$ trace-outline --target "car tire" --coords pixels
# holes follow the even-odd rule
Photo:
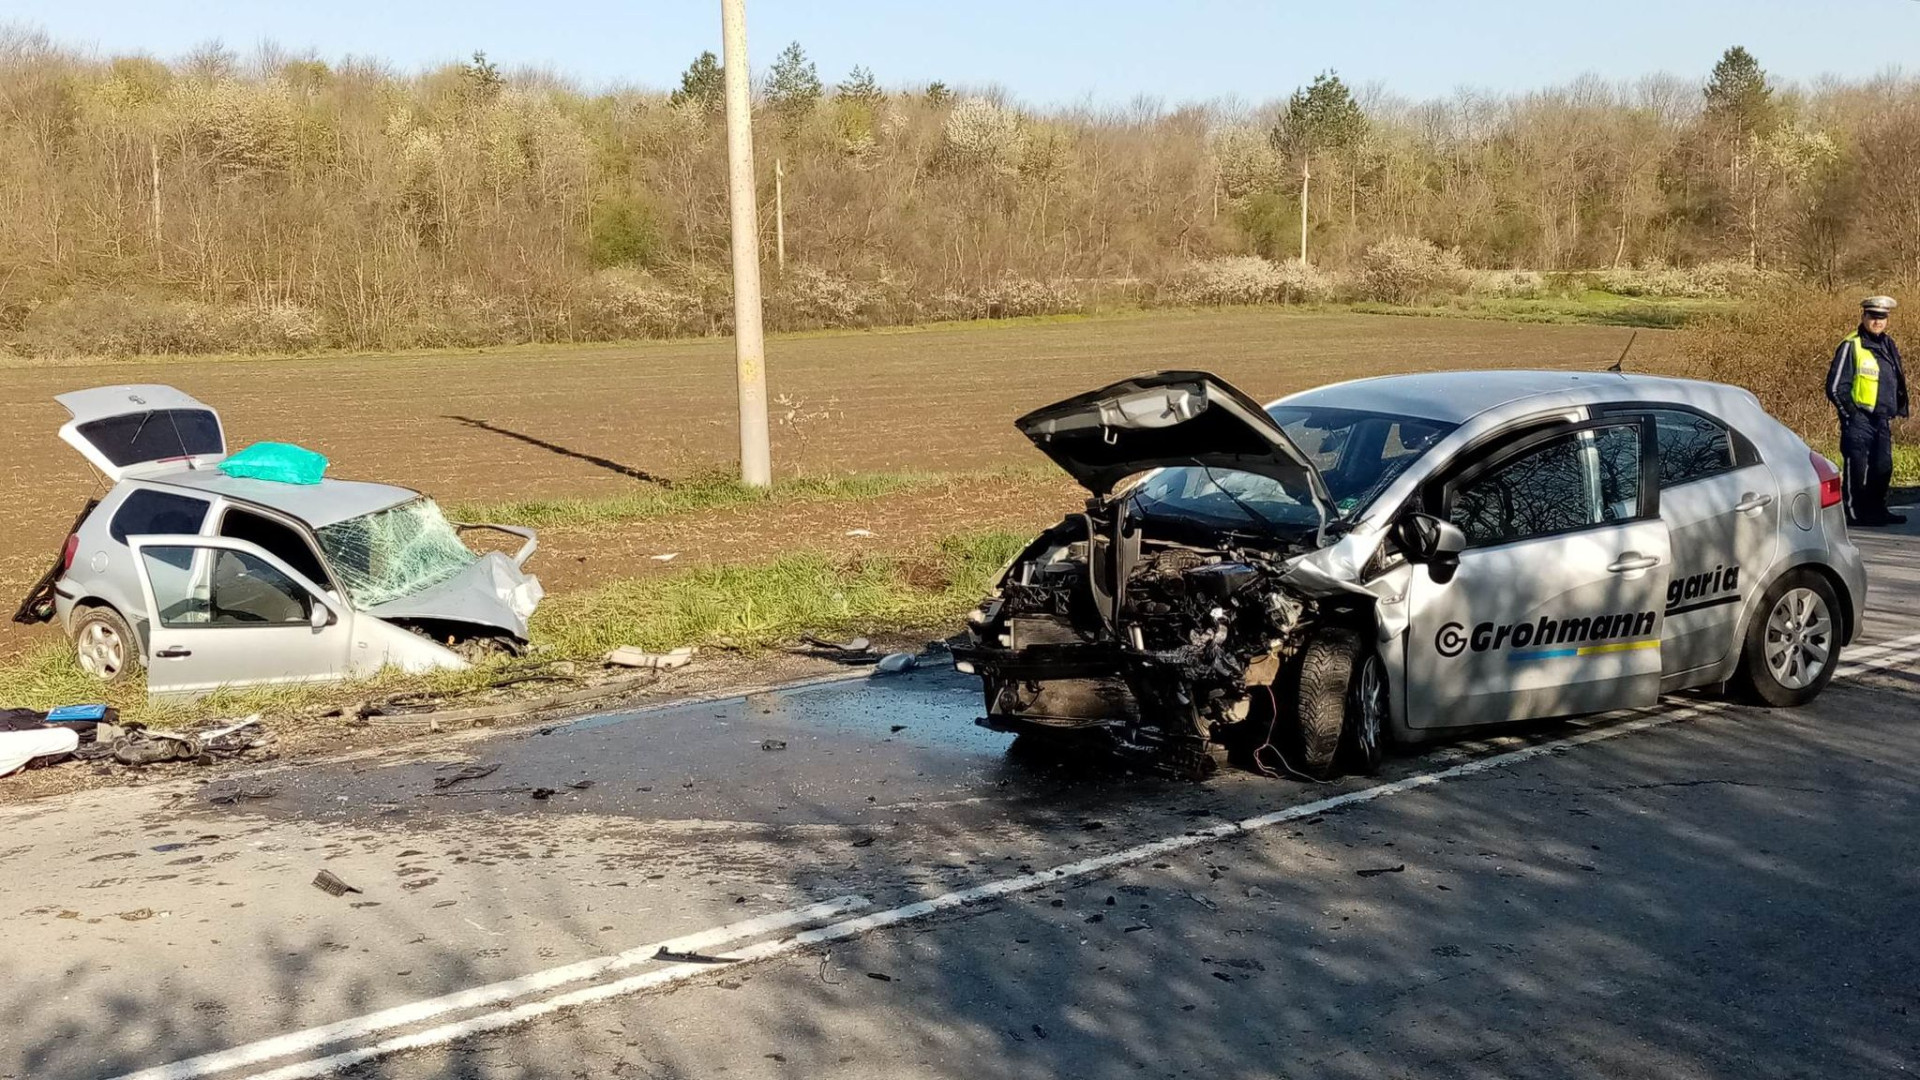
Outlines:
[[[1811,701],[1826,687],[1838,665],[1841,647],[1838,599],[1830,584],[1818,573],[1806,570],[1790,571],[1769,587],[1750,617],[1742,643],[1742,657],[1730,686],[1736,699],[1767,707],[1795,707]]]
[[[1376,774],[1384,757],[1390,722],[1390,684],[1385,663],[1376,649],[1365,649],[1356,664],[1349,688],[1346,716],[1343,726],[1343,751],[1350,771],[1358,775],[1371,776]]]
[[[1359,635],[1350,629],[1335,626],[1316,633],[1300,656],[1296,697],[1298,771],[1315,780],[1328,780],[1336,773],[1356,677],[1363,668],[1364,653]]]
[[[140,673],[144,658],[139,638],[119,612],[108,606],[90,606],[80,610],[74,618],[72,633],[76,661],[83,671],[103,684],[115,685],[130,681]]]

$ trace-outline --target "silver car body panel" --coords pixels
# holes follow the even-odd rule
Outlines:
[[[129,543],[141,585],[142,610],[149,624],[148,693],[155,698],[192,698],[227,689],[325,682],[370,676],[387,667],[413,673],[467,667],[467,661],[443,646],[343,604],[336,595],[257,545],[233,538],[193,535],[130,536]],[[168,599],[208,588],[199,581],[207,555],[219,552],[241,553],[268,565],[301,590],[325,617],[308,623],[215,625],[171,624],[159,616]],[[157,591],[146,552],[163,548],[195,551],[194,567]]]
[[[1672,606],[1659,597],[1660,648],[1655,651],[1659,693],[1718,683],[1730,678],[1741,659],[1738,644],[1764,590],[1790,569],[1809,565],[1824,568],[1837,580],[1849,637],[1857,635],[1864,613],[1866,582],[1860,551],[1848,540],[1841,506],[1818,507],[1819,481],[1803,439],[1765,412],[1753,395],[1740,388],[1691,380],[1627,374],[1519,371],[1431,373],[1357,380],[1293,394],[1273,403],[1392,411],[1459,424],[1360,511],[1351,529],[1333,543],[1296,559],[1292,576],[1302,585],[1354,581],[1353,568],[1371,565],[1394,517],[1424,484],[1468,448],[1543,419],[1587,420],[1609,406],[1652,408],[1667,405],[1704,412],[1753,443],[1762,464],[1661,490],[1660,519],[1670,536],[1663,588],[1678,580],[1683,592]],[[1561,715],[1585,711],[1555,684],[1530,672],[1516,675],[1510,693],[1520,696],[1487,714],[1473,706],[1478,690],[1421,683],[1421,671],[1432,672],[1435,642],[1420,640],[1418,611],[1426,577],[1397,560],[1367,586],[1375,593],[1378,636],[1389,670],[1403,673],[1392,696],[1396,730],[1417,742],[1421,710],[1408,708],[1408,685],[1420,685],[1419,699],[1438,706],[1452,700],[1449,724],[1476,725],[1512,715]],[[1565,549],[1575,537],[1547,538],[1534,559],[1513,559],[1504,570],[1540,596],[1570,595],[1594,569],[1583,564],[1654,542],[1644,534]],[[1719,590],[1738,599],[1685,612],[1697,598],[1684,596],[1685,582],[1711,577],[1727,558],[1740,560],[1737,585]],[[1624,699],[1591,701],[1599,709],[1644,702],[1638,689]],[[1627,666],[1615,654],[1595,654],[1607,665],[1617,673]],[[1765,501],[1745,512],[1732,510],[1749,496]],[[1601,529],[1577,534],[1598,541],[1615,530]],[[1730,500],[1717,521],[1710,503]],[[1598,609],[1616,613],[1627,609],[1611,602]],[[1635,687],[1646,685],[1643,670],[1634,675]]]

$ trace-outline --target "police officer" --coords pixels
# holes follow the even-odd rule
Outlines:
[[[1849,525],[1876,526],[1905,523],[1906,517],[1887,511],[1886,497],[1893,470],[1891,420],[1908,415],[1908,395],[1897,347],[1887,331],[1889,314],[1898,304],[1889,296],[1871,296],[1861,302],[1862,316],[1859,328],[1840,343],[1829,372],[1825,391],[1839,413],[1840,447],[1844,462],[1843,495]]]

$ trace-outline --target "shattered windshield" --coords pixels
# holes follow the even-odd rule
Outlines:
[[[372,607],[425,590],[451,578],[480,557],[462,543],[455,529],[432,500],[423,498],[320,528],[316,536],[334,572],[357,607]]]
[[[1302,406],[1277,406],[1268,410],[1323,478],[1338,517],[1349,519],[1361,512],[1390,483],[1456,425],[1442,421],[1349,409]],[[1191,466],[1162,469],[1148,477],[1131,493],[1136,505],[1149,517],[1189,520],[1221,528],[1253,528],[1272,533],[1312,532],[1319,522],[1310,495],[1304,488],[1294,489],[1271,477],[1238,471]]]

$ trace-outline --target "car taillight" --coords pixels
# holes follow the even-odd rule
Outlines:
[[[78,533],[69,534],[64,546],[60,564],[60,571],[63,575],[70,569],[76,556],[79,543]]]
[[[1842,501],[1842,475],[1836,465],[1817,452],[1810,452],[1810,459],[1820,483],[1820,504],[1822,508],[1834,506]]]

